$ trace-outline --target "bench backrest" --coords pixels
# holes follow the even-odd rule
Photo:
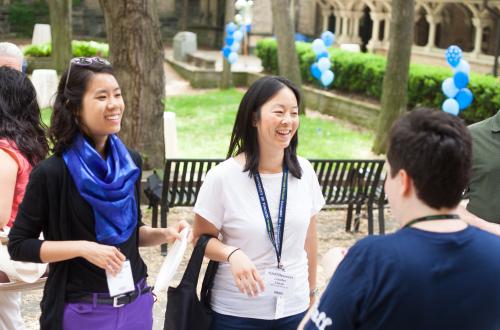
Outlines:
[[[381,185],[381,176],[385,160],[348,160],[314,159],[310,161],[317,175],[326,203],[331,205],[338,204],[360,203],[377,198],[380,193]],[[165,166],[161,204],[162,208],[168,208],[176,206],[194,206],[198,193],[206,175],[209,170],[225,159],[168,159]]]

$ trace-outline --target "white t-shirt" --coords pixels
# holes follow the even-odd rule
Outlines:
[[[208,172],[197,199],[194,212],[212,223],[222,233],[222,242],[228,245],[238,247],[252,260],[263,280],[266,268],[277,268],[276,253],[266,230],[266,226],[254,180],[234,158],[229,158]],[[289,173],[286,213],[281,261],[286,272],[294,276],[294,293],[286,297],[283,317],[294,315],[305,311],[309,304],[308,261],[304,246],[310,218],[318,213],[325,203],[316,175],[309,161],[299,157],[299,163],[302,169],[302,178],[298,179]],[[275,319],[276,305],[276,298],[262,294],[256,297],[249,297],[239,291],[234,282],[229,263],[222,262],[219,266],[212,291],[212,307],[215,312],[227,315],[270,320]],[[274,228],[276,231],[282,173],[261,174],[263,184]]]

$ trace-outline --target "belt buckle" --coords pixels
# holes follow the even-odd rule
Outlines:
[[[124,297],[128,296],[126,295],[128,294],[124,294],[120,295],[113,297],[113,307],[117,308],[120,307],[124,306],[125,304],[126,303],[120,304],[118,303],[118,299]]]

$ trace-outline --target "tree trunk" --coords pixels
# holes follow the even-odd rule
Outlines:
[[[379,154],[385,153],[387,147],[388,133],[394,121],[407,110],[407,99],[409,68],[413,38],[414,14],[414,0],[392,0],[392,14],[390,30],[390,43],[385,74],[383,82],[383,88],[381,100],[381,112],[380,112],[377,132],[372,149],[374,153]]]
[[[225,59],[222,54],[223,60],[223,69],[221,78],[220,89],[226,89],[233,87],[232,77],[231,66],[226,58]],[[224,23],[225,21],[224,28],[224,35],[225,33],[225,27],[229,22],[233,21],[234,13],[235,9],[234,4],[234,0],[225,0],[225,16]],[[223,37],[223,39],[223,45],[225,42]]]
[[[182,0],[181,3],[181,10],[180,27],[180,31],[187,31],[188,27],[188,14],[189,16],[188,0]]]
[[[272,16],[274,28],[274,32],[277,40],[278,66],[280,75],[290,79],[301,91],[301,78],[298,58],[295,43],[295,31],[291,15],[291,11],[290,0],[271,0],[272,12]],[[300,109],[302,114],[305,111],[304,102],[303,101]]]
[[[54,66],[59,73],[63,71],[69,66],[69,62],[72,57],[72,49],[71,45],[72,37],[72,0],[48,0],[50,20],[52,43],[52,51],[51,55]]]
[[[143,158],[145,169],[162,168],[165,158],[163,121],[165,88],[164,66],[164,52],[161,40],[157,4],[155,0],[100,0],[104,15],[110,52],[110,60],[113,66],[116,77],[120,85],[126,106],[126,110],[122,125],[120,136],[126,145],[140,152]]]

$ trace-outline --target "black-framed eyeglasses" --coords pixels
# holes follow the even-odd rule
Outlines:
[[[88,66],[97,64],[106,65],[110,66],[110,62],[105,59],[98,57],[78,57],[70,60],[69,67],[64,90],[66,90],[69,79],[70,74],[71,72],[71,68],[73,65],[84,66]]]

